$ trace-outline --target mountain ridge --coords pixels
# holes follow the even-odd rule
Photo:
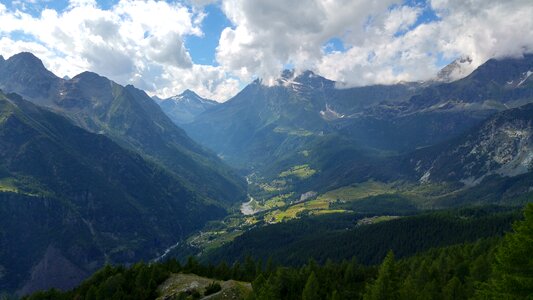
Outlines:
[[[66,116],[76,124],[90,131],[107,135],[122,146],[139,152],[145,157],[158,163],[173,173],[184,184],[192,187],[199,192],[215,201],[220,201],[229,204],[246,199],[246,186],[245,181],[207,149],[197,144],[180,128],[175,125],[161,110],[146,93],[131,86],[124,87],[104,77],[92,72],[83,72],[69,80],[62,79],[47,70],[39,59],[30,53],[21,53],[9,58],[0,69],[0,87],[9,92],[15,92],[35,103],[49,108]],[[206,184],[206,179],[211,184]]]

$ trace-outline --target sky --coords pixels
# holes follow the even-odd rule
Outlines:
[[[338,82],[339,88],[410,81],[421,81],[433,78],[440,69],[457,58],[470,56],[472,63],[468,68],[473,69],[491,58],[514,57],[533,52],[533,0],[372,0],[193,0],[171,1],[135,0],[18,0],[8,1],[0,0],[0,54],[6,59],[19,52],[28,51],[41,58],[46,67],[60,77],[72,77],[86,70],[95,72],[122,84],[131,84],[161,98],[170,97],[190,88],[205,98],[226,101],[254,79],[261,78],[264,84],[274,84],[282,69],[293,68],[298,72],[309,70]]]

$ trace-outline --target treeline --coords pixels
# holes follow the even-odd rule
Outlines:
[[[533,297],[533,226],[533,204],[529,204],[524,213],[525,219],[514,224],[514,232],[506,234],[504,238],[496,237],[481,239],[475,242],[433,249],[405,259],[396,260],[392,251],[387,254],[380,266],[367,266],[354,259],[335,262],[328,260],[323,265],[311,260],[303,266],[295,267],[277,266],[270,259],[265,262],[248,257],[243,261],[229,265],[224,262],[214,265],[200,263],[191,256],[184,265],[175,260],[152,264],[139,263],[129,268],[106,266],[73,291],[63,293],[54,290],[37,293],[25,299],[153,299],[157,297],[157,287],[169,277],[171,273],[192,273],[202,276],[224,280],[232,279],[252,282],[253,292],[248,300],[273,299],[301,299],[306,300],[317,299],[363,299],[367,300],[380,299],[526,299]]]

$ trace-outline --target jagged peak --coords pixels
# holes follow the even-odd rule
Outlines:
[[[49,74],[47,75],[57,77],[45,67],[41,59],[29,52],[21,52],[14,55],[9,58],[9,59],[4,61],[4,64],[8,64],[17,70],[23,70],[28,71],[34,73]]]
[[[328,85],[334,84],[334,82],[319,75],[310,70],[306,70],[299,73],[293,70],[284,70],[282,75],[277,81],[278,84],[287,87],[298,88],[298,86],[302,86],[321,87]]]

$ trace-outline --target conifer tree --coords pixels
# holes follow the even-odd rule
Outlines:
[[[380,266],[377,279],[373,283],[368,286],[364,295],[363,299],[368,300],[387,300],[398,299],[398,291],[399,285],[398,281],[397,268],[394,258],[394,254],[390,250]]]
[[[319,294],[320,290],[319,282],[318,281],[314,272],[311,272],[305,285],[304,289],[302,293],[302,299],[305,300],[319,300],[320,298]]]
[[[533,203],[529,203],[524,210],[524,215],[525,219],[514,224],[512,233],[506,234],[503,241],[498,247],[496,254],[493,270],[493,276],[490,282],[481,290],[479,294],[482,298],[497,299],[533,299]]]

